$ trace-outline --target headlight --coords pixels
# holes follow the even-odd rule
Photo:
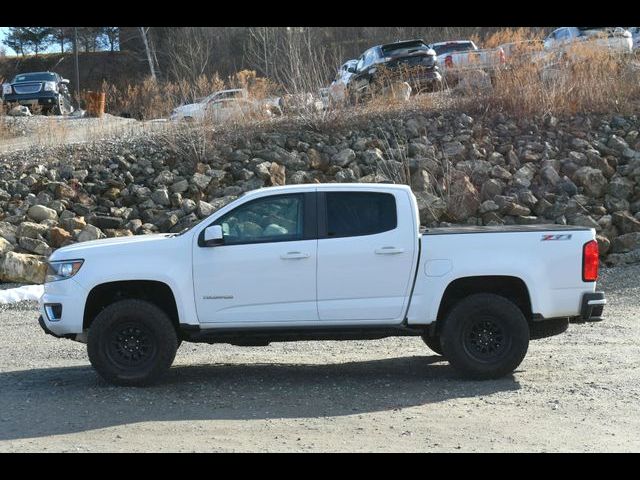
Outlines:
[[[9,84],[3,84],[3,94],[12,94],[12,86]]]
[[[68,260],[66,261],[56,261],[48,263],[48,271],[45,279],[45,283],[67,279],[73,277],[79,270],[83,264],[83,260]]]
[[[52,81],[46,81],[48,82],[44,82],[44,91],[57,91],[57,86],[56,82]]]

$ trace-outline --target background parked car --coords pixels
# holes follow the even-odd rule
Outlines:
[[[633,51],[635,51],[640,48],[640,27],[627,27],[627,30],[631,33],[632,37],[633,47],[632,45]]]
[[[242,98],[247,98],[248,96],[246,89],[230,89],[215,92],[208,96],[201,99],[195,103],[181,105],[173,110],[170,117],[171,120],[201,120],[205,118],[208,106],[219,100],[225,99]]]
[[[355,67],[349,67],[348,72],[355,74],[349,79],[348,88],[351,100],[357,102],[360,98],[370,96],[376,88],[384,88],[386,83],[395,82],[407,82],[411,87],[413,92],[432,91],[438,91],[442,89],[442,77],[436,62],[436,55],[434,50],[421,39],[417,39],[375,46],[365,51],[360,57]]]
[[[232,118],[241,115],[245,115],[249,113],[256,114],[259,112],[269,115],[277,115],[281,113],[279,98],[269,98],[262,100],[258,100],[250,99],[247,89],[229,89],[215,92],[195,103],[183,105],[173,110],[169,118],[174,121],[181,120],[203,120],[207,119],[215,121],[223,121],[228,118]]]
[[[14,105],[22,105],[32,107],[39,105],[42,109],[42,113],[54,113],[60,115],[72,113],[74,110],[68,88],[69,80],[63,78],[55,72],[30,72],[16,75],[9,83],[4,83],[2,89],[3,101],[9,109]]]
[[[351,77],[354,75],[354,71],[358,61],[357,59],[351,59],[342,64],[329,88],[329,101],[336,103],[341,103],[347,100],[348,96],[348,91],[347,86]]]
[[[631,53],[633,48],[633,41],[631,32],[622,27],[562,27],[555,30],[548,35],[544,41],[544,45],[545,49],[554,49],[563,47],[578,42],[588,41],[595,45],[608,48],[617,53]]]

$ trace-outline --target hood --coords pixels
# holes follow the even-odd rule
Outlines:
[[[182,114],[190,113],[200,111],[204,109],[204,105],[200,103],[191,103],[193,104],[188,104],[177,107],[173,110],[173,113],[177,113]]]
[[[66,260],[80,258],[84,258],[88,255],[102,254],[106,253],[111,254],[116,254],[119,247],[123,246],[130,247],[135,246],[143,248],[148,247],[150,243],[157,242],[166,241],[174,237],[174,234],[166,233],[160,234],[153,234],[101,239],[78,243],[57,249],[49,258],[50,261]]]

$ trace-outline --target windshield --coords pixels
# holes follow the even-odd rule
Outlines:
[[[437,45],[432,45],[432,47],[435,51],[437,56],[447,53],[475,50],[474,45],[470,42],[458,42],[456,43],[448,43]]]
[[[209,103],[215,100],[225,99],[232,98],[238,98],[242,97],[242,90],[231,90],[227,91],[223,91],[215,92],[204,99],[200,103]]]
[[[29,73],[17,75],[13,80],[12,83],[20,82],[35,81],[56,81],[56,76],[54,73],[45,72],[41,73]]]

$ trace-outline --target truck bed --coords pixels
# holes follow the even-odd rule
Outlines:
[[[461,234],[486,233],[505,233],[528,232],[573,231],[584,231],[590,229],[587,227],[568,225],[548,224],[542,224],[538,225],[512,225],[490,226],[465,226],[447,227],[429,228],[421,226],[420,231],[423,235],[438,235]]]

